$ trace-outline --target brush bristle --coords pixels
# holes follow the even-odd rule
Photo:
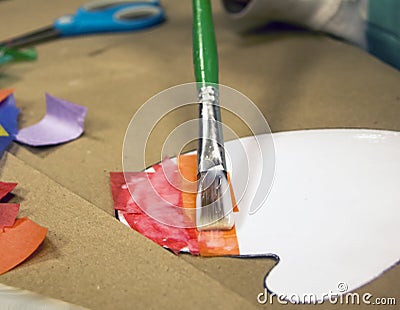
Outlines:
[[[201,173],[198,183],[198,190],[196,200],[196,225],[198,230],[230,230],[234,225],[234,221],[232,213],[233,204],[226,172],[216,167],[204,173]]]

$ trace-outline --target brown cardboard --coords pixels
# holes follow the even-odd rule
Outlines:
[[[262,289],[263,277],[275,265],[271,259],[200,258],[183,255],[176,257],[114,220],[108,173],[121,170],[122,145],[125,131],[133,114],[147,100],[158,92],[175,85],[193,81],[191,41],[191,1],[164,0],[168,22],[151,30],[131,33],[74,38],[43,44],[38,47],[39,57],[37,62],[9,65],[0,72],[0,87],[15,87],[17,104],[21,108],[20,127],[25,127],[38,121],[45,114],[44,92],[89,107],[84,135],[76,141],[56,147],[36,149],[14,144],[5,160],[0,176],[3,181],[17,180],[21,184],[16,191],[22,204],[22,213],[49,228],[50,232],[40,252],[25,264],[0,277],[0,282],[19,287],[95,309],[128,308],[134,304],[141,307],[174,306],[214,306],[225,307],[256,306],[256,296]],[[221,9],[220,3],[216,0],[214,9],[220,59],[220,82],[245,93],[257,105],[267,118],[273,131],[315,128],[353,127],[400,130],[400,73],[357,48],[330,38],[301,31],[269,32],[240,36],[233,32]],[[37,0],[33,1],[14,0],[0,2],[0,28],[0,38],[4,38],[45,25],[58,16],[72,11],[86,1]],[[400,267],[397,266],[360,290],[370,292],[375,296],[398,296]],[[147,159],[150,164],[161,159],[156,151],[165,138],[161,135],[152,140]],[[167,122],[166,127],[173,128],[188,117],[182,115]],[[127,263],[117,267],[114,260]],[[120,270],[131,277],[122,278]],[[325,303],[321,309],[332,307]],[[223,121],[232,121],[228,115]]]
[[[17,196],[13,199],[21,203],[20,217],[27,216],[44,227],[48,227],[49,231],[45,240],[37,254],[17,268],[1,276],[1,283],[34,291],[38,293],[95,309],[130,309],[136,305],[142,307],[183,307],[187,301],[192,306],[220,307],[222,299],[233,308],[250,307],[250,303],[194,267],[125,226],[92,204],[64,188],[13,155],[9,154],[4,159],[6,163],[1,173],[1,179],[19,181],[19,186],[12,192]]]

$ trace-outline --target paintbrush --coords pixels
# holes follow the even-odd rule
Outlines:
[[[226,165],[219,101],[218,76],[218,59],[216,41],[210,0],[193,0],[193,60],[199,98],[199,142],[197,154],[198,168],[198,184],[196,202],[196,225],[198,230],[230,230],[234,224],[232,212],[232,200],[229,187]]]

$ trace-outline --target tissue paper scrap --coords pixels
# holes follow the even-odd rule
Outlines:
[[[46,94],[46,114],[42,120],[38,123],[29,127],[20,130],[16,137],[17,141],[30,146],[44,146],[60,144],[76,139],[84,132],[84,123],[87,111],[87,107],[80,106],[62,99]]]
[[[9,135],[8,133],[0,123],[0,137],[8,137]]]
[[[8,97],[14,92],[14,89],[0,89],[0,103]]]
[[[110,173],[110,178],[115,211],[119,210],[124,213],[124,218],[129,224],[129,226],[158,244],[167,248],[177,254],[184,249],[195,255],[199,254],[199,245],[197,241],[197,236],[193,228],[182,228],[169,226],[155,220],[144,212],[132,199],[127,186],[126,186],[124,174],[120,172]],[[177,193],[167,182],[163,182],[159,185],[164,186],[172,193],[172,196],[176,196]],[[188,220],[182,209],[182,212],[175,212],[174,216],[184,221]],[[148,173],[144,172],[143,173],[135,174],[131,177],[138,178],[146,178]],[[156,174],[149,174],[149,177],[153,177]]]
[[[47,233],[48,229],[39,225],[27,218],[16,219],[18,214],[20,205],[11,203],[0,203],[0,274],[3,274],[21,263],[31,255],[39,246],[43,241]],[[16,187],[17,183],[0,182],[0,201]]]
[[[190,155],[179,156],[179,170],[177,164],[169,159],[165,159],[161,164],[153,165],[153,172],[141,172],[129,173],[115,172],[110,174],[110,178],[115,210],[126,223],[132,228],[158,244],[171,250],[175,253],[184,252],[189,252],[194,255],[209,256],[239,255],[239,251],[235,227],[227,231],[197,231],[194,224],[196,193],[183,192],[171,184],[168,180],[178,180],[178,173],[186,180],[196,179],[196,156]],[[130,196],[133,191],[136,197],[143,197],[138,204]],[[161,222],[160,217],[165,222],[173,221],[177,225],[168,225]],[[150,187],[145,182],[148,177],[150,181]],[[157,221],[154,217],[155,213],[159,217]],[[160,193],[159,199],[153,196]],[[238,211],[235,206],[234,211]]]
[[[18,123],[17,119],[19,111],[15,104],[15,100],[11,90],[2,90],[0,93],[0,156],[8,146],[14,139],[18,132]]]
[[[0,203],[4,197],[14,189],[17,185],[17,183],[5,182],[1,182],[0,180]]]
[[[18,214],[20,205],[19,204],[5,203],[3,201],[6,196],[16,187],[17,183],[0,182],[0,231],[1,231],[6,227],[12,227]]]
[[[7,203],[1,203],[0,206],[0,230],[2,230],[6,227],[11,227],[13,226],[19,211],[20,206],[19,204]]]
[[[6,64],[12,62],[33,61],[37,59],[37,53],[35,49],[34,48],[22,49],[17,49],[5,47],[0,47],[0,65]]]
[[[38,248],[45,238],[48,229],[39,225],[27,218],[21,218],[16,220],[14,225],[10,228],[5,228],[4,232],[0,232],[0,247],[2,254],[0,257],[0,275],[12,269],[27,259]]]

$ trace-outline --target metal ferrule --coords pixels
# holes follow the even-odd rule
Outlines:
[[[200,89],[199,94],[199,111],[200,115],[199,128],[198,164],[198,173],[206,172],[210,169],[214,167],[220,166],[221,170],[226,171],[225,155],[221,119],[219,101],[219,93],[217,88],[210,86],[205,86]]]

